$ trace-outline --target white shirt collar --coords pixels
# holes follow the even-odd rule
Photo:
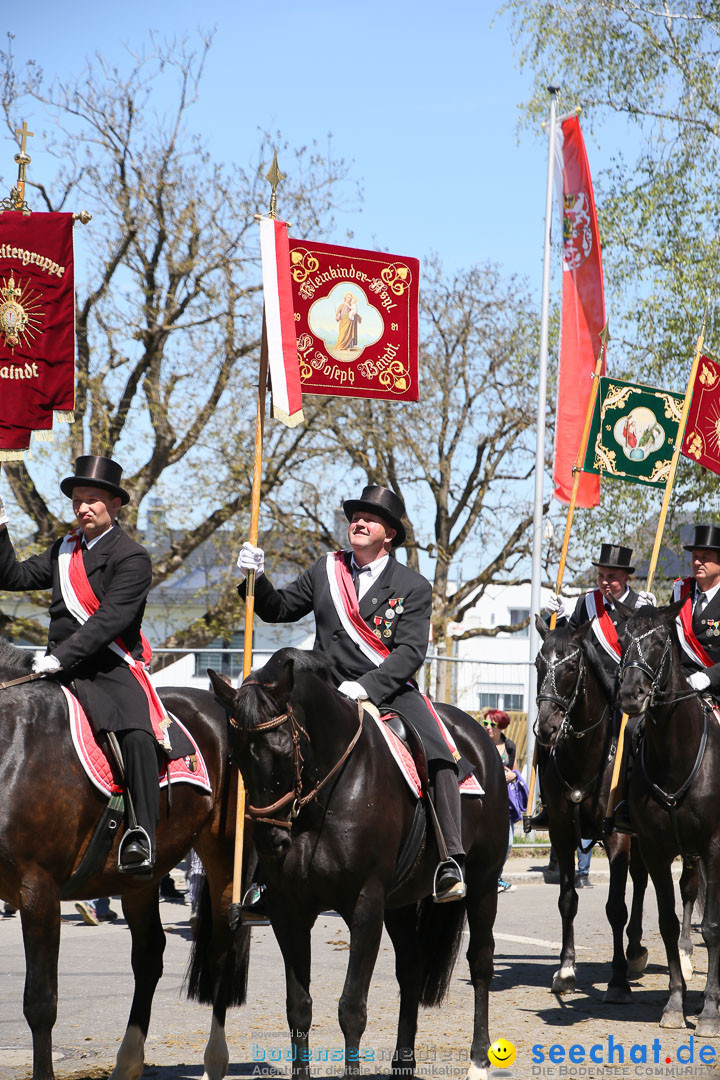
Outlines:
[[[390,557],[387,552],[383,556],[364,566],[358,576],[359,588],[358,599],[361,599],[375,583],[385,568]],[[356,569],[360,569],[352,554],[350,563],[351,571],[354,573]]]
[[[695,597],[696,599],[699,592],[704,592],[706,599],[706,603],[708,603],[713,599],[720,589],[720,580],[717,584],[710,589],[706,590],[701,590],[699,586],[696,581],[696,592]]]
[[[96,544],[114,528],[114,522],[106,531],[91,540],[87,540],[85,536],[84,532],[82,533],[84,542],[87,549],[89,550]]]

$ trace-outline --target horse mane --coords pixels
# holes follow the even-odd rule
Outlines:
[[[14,677],[19,677],[30,672],[32,667],[33,655],[29,650],[21,650],[6,640],[0,638],[0,679],[10,679]]]
[[[336,686],[339,680],[331,658],[326,653],[287,647],[276,651],[264,666],[251,674],[250,681],[244,683],[238,690],[238,700],[241,717],[237,717],[242,728],[252,730],[277,713],[279,703],[273,692],[277,687],[288,661],[292,661],[294,673],[308,673],[316,675],[328,686]]]

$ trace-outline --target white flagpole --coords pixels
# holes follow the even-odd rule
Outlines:
[[[535,738],[533,730],[537,712],[533,674],[534,670],[534,661],[540,646],[540,637],[534,623],[535,614],[541,612],[542,549],[543,539],[543,509],[545,454],[545,419],[546,415],[551,243],[551,231],[553,203],[556,115],[556,97],[559,87],[552,85],[547,87],[550,95],[550,117],[548,135],[548,156],[541,314],[541,333],[538,372],[537,433],[535,472],[535,487],[533,529],[531,601],[530,606],[528,687],[527,706],[527,763],[534,764]],[[531,815],[534,808],[530,803],[526,814]],[[528,784],[532,783],[532,775],[528,773]],[[534,782],[531,793],[534,800]]]

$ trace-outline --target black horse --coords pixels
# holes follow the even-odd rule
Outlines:
[[[557,856],[560,875],[559,909],[562,921],[562,946],[559,970],[553,975],[553,993],[564,993],[575,989],[574,921],[579,903],[575,886],[575,851],[583,837],[601,841],[608,855],[610,875],[606,914],[613,933],[612,973],[605,996],[606,1003],[624,1003],[630,1000],[628,969],[635,975],[645,970],[648,954],[642,943],[642,910],[648,875],[635,841],[618,833],[603,837],[603,820],[606,816],[615,749],[612,720],[613,683],[588,638],[589,622],[576,629],[563,628],[550,632],[539,617],[535,622],[544,641],[536,660],[538,693],[537,738],[541,745],[552,747],[543,772],[543,797],[548,812],[552,845]],[[633,882],[633,899],[629,924],[625,898],[628,868]],[[623,952],[623,931],[627,922],[628,950]]]
[[[668,958],[670,995],[661,1018],[661,1027],[685,1027],[684,1004],[685,990],[678,945],[679,932],[671,868],[675,856],[700,860],[708,882],[701,930],[708,950],[708,971],[703,1008],[697,1020],[696,1034],[707,1038],[720,1037],[720,987],[718,966],[720,959],[720,728],[707,701],[690,688],[681,669],[675,621],[685,599],[665,607],[621,611],[628,618],[619,636],[622,651],[620,677],[620,701],[626,714],[645,718],[642,744],[631,773],[628,796],[630,816],[657,894],[660,930]]]
[[[78,866],[107,801],[89,782],[73,747],[66,702],[60,686],[47,679],[0,689],[0,897],[20,910],[26,959],[24,1013],[33,1035],[33,1080],[53,1080],[52,1031],[56,1019],[61,897],[77,899],[119,894],[132,938],[131,961],[136,984],[127,1027],[117,1058],[112,1080],[137,1080],[141,1076],[153,995],[161,974],[165,937],[159,914],[159,881],[195,846],[208,875],[189,975],[190,996],[213,1004],[213,1019],[205,1056],[204,1080],[221,1080],[227,1070],[229,1058],[224,1032],[226,1006],[244,1002],[250,937],[246,931],[235,938],[229,928],[227,914],[230,900],[237,783],[235,770],[230,770],[227,715],[212,693],[194,690],[163,690],[163,702],[192,732],[207,764],[213,791],[210,795],[189,784],[173,784],[171,807],[162,802],[153,879],[136,879],[117,872],[117,837],[101,869],[68,896],[66,884]],[[0,642],[0,680],[9,681],[29,673],[31,656]],[[107,956],[110,969],[115,958]]]
[[[401,1006],[392,1071],[410,1076],[414,1071],[418,1004],[437,1005],[443,1000],[457,955],[467,910],[470,934],[467,955],[475,999],[470,1075],[476,1080],[488,1076],[488,989],[493,970],[493,927],[497,904],[497,880],[507,849],[508,805],[503,770],[495,747],[480,726],[454,707],[437,706],[463,754],[474,764],[485,795],[463,798],[463,840],[466,852],[467,900],[437,905],[429,897],[438,856],[435,838],[426,835],[412,865],[398,877],[398,861],[415,820],[418,803],[403,780],[374,720],[334,690],[325,657],[283,648],[235,692],[211,673],[215,690],[235,718],[234,748],[255,818],[255,841],[266,882],[269,913],[285,961],[288,1021],[292,1038],[294,1075],[309,1077],[308,1035],[312,1020],[310,933],[318,914],[329,908],[338,911],[350,929],[349,963],[337,1014],[345,1040],[345,1075],[359,1073],[360,1045],[366,1024],[366,1001],[384,924],[394,945]]]

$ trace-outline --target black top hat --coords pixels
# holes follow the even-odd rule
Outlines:
[[[371,485],[365,487],[359,499],[345,501],[342,508],[349,522],[357,510],[365,510],[375,514],[387,522],[397,532],[392,542],[393,547],[404,544],[406,537],[406,531],[401,519],[405,513],[405,507],[400,497],[389,489],[379,486]]]
[[[618,545],[606,544],[602,544],[598,561],[592,563],[595,566],[623,570],[630,574],[634,573],[635,568],[630,563],[634,549]]]
[[[75,474],[62,480],[60,486],[61,490],[66,496],[71,497],[74,487],[79,486],[98,487],[109,491],[114,495],[120,498],[122,505],[126,505],[130,500],[130,494],[120,486],[122,467],[117,463],[109,458],[92,455],[77,457],[75,465]]]
[[[683,545],[684,550],[691,551],[695,549],[703,549],[716,550],[720,551],[720,526],[712,525],[696,525],[694,538],[692,544]]]

